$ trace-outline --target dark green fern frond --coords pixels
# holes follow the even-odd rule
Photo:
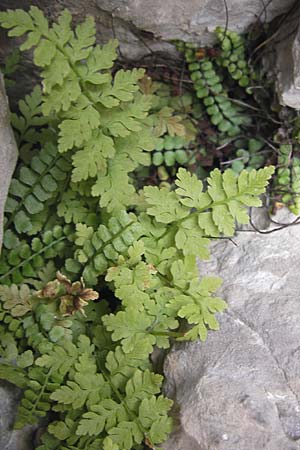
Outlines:
[[[49,207],[58,197],[68,181],[69,173],[71,167],[69,161],[58,153],[56,146],[48,142],[32,159],[29,165],[21,165],[16,174],[17,178],[12,179],[6,204],[5,209],[7,219],[6,228],[8,229],[12,223],[18,234],[25,233],[31,235],[37,234],[47,222],[50,216]]]
[[[0,261],[0,282],[5,284],[16,283],[20,283],[27,278],[36,278],[38,273],[44,266],[46,261],[54,258],[58,256],[64,259],[68,254],[70,244],[70,240],[72,240],[73,232],[72,228],[69,226],[62,227],[57,225],[51,230],[45,231],[38,237],[33,238],[29,243],[20,239],[13,233],[9,229],[4,236],[4,247],[1,254]]]

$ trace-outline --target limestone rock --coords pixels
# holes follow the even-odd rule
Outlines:
[[[224,281],[221,296],[227,300],[229,306],[227,312],[219,316],[220,331],[210,332],[207,341],[176,345],[167,357],[165,364],[166,392],[175,402],[174,415],[178,422],[176,432],[164,446],[164,450],[278,450],[300,450],[300,346],[300,312],[299,293],[300,285],[298,269],[300,265],[300,227],[294,226],[269,234],[260,234],[249,232],[241,232],[234,239],[235,244],[223,240],[216,243],[211,247],[212,259],[199,265],[201,274],[213,274],[222,277]],[[275,218],[285,223],[291,221],[291,217]]]
[[[226,27],[226,23],[229,29],[242,32],[258,19],[268,22],[289,9],[295,0],[276,0],[265,2],[258,0],[225,0],[197,0],[167,0],[163,1],[157,0],[68,0],[53,1],[45,0],[1,0],[0,10],[20,8],[28,9],[32,4],[44,10],[47,17],[55,20],[60,12],[65,8],[70,9],[76,22],[81,20],[88,14],[95,17],[97,26],[98,38],[103,42],[114,36],[120,40],[122,55],[126,58],[135,59],[151,53],[151,51],[158,52],[162,51],[166,53],[174,52],[174,47],[168,41],[175,39],[198,42],[204,45],[212,42],[214,29],[218,26]],[[225,4],[228,9],[228,25],[227,22]]]
[[[0,446],[1,450],[32,450],[33,446],[32,436],[33,432],[33,427],[26,427],[22,430],[12,431],[13,424],[20,395],[20,390],[7,383],[0,382],[0,402],[1,406],[0,425]]]
[[[0,75],[0,172],[1,176],[0,181],[0,251],[1,251],[3,228],[3,220],[4,208],[11,177],[15,168],[18,152],[12,129],[10,128],[9,109],[2,76]]]
[[[212,33],[217,26],[226,27],[226,5],[228,9],[228,28],[235,31],[242,32],[246,30],[249,25],[255,22],[258,18],[264,21],[270,21],[276,16],[282,14],[292,5],[292,1],[286,0],[283,2],[280,0],[268,1],[265,9],[262,2],[258,0],[227,0],[226,3],[222,0],[189,0],[188,2],[184,0],[148,0],[146,5],[144,1],[140,0],[96,0],[97,5],[102,9],[112,13],[114,16],[132,24],[139,29],[153,33],[153,35],[164,40],[176,39],[197,41],[204,44],[212,41]]]
[[[277,86],[277,90],[281,104],[297,109],[300,109],[300,43],[299,6],[287,19],[280,28],[276,46],[277,59],[276,64]]]

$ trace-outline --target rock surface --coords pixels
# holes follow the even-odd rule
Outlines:
[[[212,41],[212,33],[217,26],[226,27],[226,13],[228,16],[228,28],[235,31],[242,32],[246,30],[249,25],[254,23],[258,19],[265,21],[270,21],[276,16],[282,14],[291,6],[293,2],[288,0],[275,0],[268,2],[265,8],[262,2],[258,0],[208,0],[168,0],[163,1],[159,0],[147,0],[147,12],[145,15],[145,2],[142,0],[96,0],[97,5],[103,10],[108,11],[116,17],[132,24],[139,29],[147,31],[151,33],[156,37],[165,40],[176,39],[197,41],[205,44]]]
[[[222,26],[240,32],[245,31],[249,25],[254,23],[258,19],[262,21],[269,21],[288,10],[295,0],[276,0],[265,2],[258,0],[210,0],[167,0],[163,1],[157,0],[62,0],[58,1],[40,0],[1,0],[0,10],[20,8],[28,9],[31,4],[42,8],[50,19],[55,19],[64,8],[69,8],[77,22],[83,19],[85,15],[89,14],[95,17],[97,25],[98,37],[103,41],[114,35],[120,40],[123,57],[134,59],[149,54],[150,50],[167,52],[174,51],[174,47],[167,42],[173,39],[178,39],[206,44],[212,42],[213,32],[216,26]],[[228,25],[226,15],[226,6],[228,15]]]
[[[3,229],[3,220],[4,208],[11,177],[15,168],[18,153],[16,144],[12,130],[10,126],[9,109],[2,76],[0,73],[0,175],[1,173],[0,182],[0,250],[1,252]]]
[[[27,427],[22,430],[12,431],[13,424],[20,395],[20,390],[15,388],[11,385],[1,382],[0,387],[0,403],[1,407],[0,422],[0,450],[32,450],[32,427]]]
[[[299,5],[292,10],[280,29],[278,34],[277,43],[275,43],[277,58],[276,64],[277,86],[278,93],[281,104],[289,106],[293,108],[300,109],[300,32],[299,17],[300,11]]]
[[[200,274],[214,274],[222,277],[224,281],[221,294],[229,304],[227,312],[220,316],[220,332],[210,332],[207,341],[176,345],[165,361],[166,393],[175,400],[174,416],[179,420],[177,430],[164,446],[165,450],[300,450],[300,301],[299,297],[300,281],[298,270],[300,266],[300,226],[293,226],[271,234],[240,232],[234,240],[236,245],[229,241],[220,241],[211,246],[212,260],[200,264]],[[291,218],[283,217],[282,222],[290,222]]]

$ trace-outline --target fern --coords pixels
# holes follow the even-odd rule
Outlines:
[[[5,208],[6,215],[8,219],[7,228],[13,223],[18,234],[25,233],[30,235],[35,234],[40,231],[47,221],[49,217],[46,210],[55,200],[60,192],[64,187],[68,178],[68,173],[70,169],[69,161],[59,155],[55,146],[49,143],[42,148],[38,155],[34,156],[31,161],[29,166],[21,166],[18,171],[17,178],[13,178],[10,186],[9,193]]]
[[[9,78],[18,68],[20,63],[20,52],[18,49],[14,49],[5,59],[3,67],[1,64],[0,68],[5,80],[5,84],[7,88],[8,88],[15,85],[15,80]]]
[[[0,298],[3,302],[3,308],[6,310],[10,310],[12,317],[19,317],[23,316],[32,310],[31,299],[31,292],[29,288],[26,284],[22,284],[19,289],[16,285],[9,286],[11,287],[5,286],[0,286]]]
[[[194,45],[179,42],[177,45],[178,49],[184,52],[185,57],[196,94],[204,106],[212,124],[217,127],[218,131],[226,136],[232,137],[239,134],[243,125],[249,124],[250,119],[247,115],[243,114],[241,108],[232,101],[228,94],[228,90],[220,73],[218,65],[227,66],[230,55],[225,52],[216,60],[206,57],[198,56],[197,49]],[[245,75],[234,63],[228,66],[232,69],[234,64],[235,68],[231,73],[234,79],[240,81],[241,85],[248,86],[249,80],[248,76],[249,70],[247,66],[243,60],[243,64]],[[239,57],[235,54],[241,50],[244,57],[244,46],[239,47],[240,39],[235,33],[233,39],[235,43],[237,38],[239,42],[234,49],[234,58],[239,59]],[[223,42],[221,36],[223,32],[217,29],[217,34],[222,44],[230,39],[226,36]]]
[[[63,217],[65,222],[68,224],[71,223],[75,224],[79,223],[83,223],[89,226],[95,226],[100,223],[97,217],[100,213],[100,209],[97,200],[92,198],[88,196],[84,196],[77,191],[77,186],[71,184],[71,188],[63,193],[57,207],[57,213],[58,217]]]
[[[250,74],[250,70],[246,58],[246,52],[244,39],[240,35],[235,32],[223,29],[221,27],[217,27],[215,31],[217,37],[219,41],[222,50],[221,54],[218,59],[218,63],[227,68],[227,69],[233,80],[237,81],[240,86],[245,88],[249,86],[251,77],[254,74]]]
[[[274,172],[273,166],[267,168],[249,172],[243,171],[237,178],[231,170],[227,170],[223,175],[217,168],[213,171],[208,179],[208,187],[207,192],[202,192],[203,186],[201,181],[197,179],[195,175],[191,175],[183,169],[179,169],[176,184],[178,187],[175,192],[166,192],[162,189],[155,187],[146,187],[144,189],[147,201],[150,206],[147,210],[148,214],[155,216],[158,222],[167,223],[171,223],[179,219],[182,223],[186,217],[191,221],[191,208],[197,209],[192,215],[197,218],[198,225],[204,232],[208,236],[218,237],[222,233],[232,237],[234,230],[234,226],[235,220],[240,223],[249,223],[246,206],[261,206],[261,201],[257,196],[264,192],[268,180]]]
[[[58,256],[62,257],[67,255],[69,239],[72,239],[72,229],[68,226],[62,227],[57,225],[51,230],[44,231],[39,237],[34,238],[28,243],[18,238],[19,237],[8,229],[4,235],[4,248],[1,254],[0,265],[0,281],[3,283],[20,283],[27,278],[34,278],[44,265],[46,260],[52,259]]]
[[[156,420],[146,422],[145,418],[146,412],[141,408],[146,406],[146,401],[155,402],[155,394],[159,393],[162,380],[162,376],[153,374],[148,370],[142,371],[133,367],[126,367],[121,357],[114,358],[115,365],[107,364],[107,369],[97,374],[97,365],[91,354],[85,354],[79,358],[79,362],[75,366],[76,371],[71,380],[54,392],[50,397],[55,401],[67,411],[69,404],[76,410],[84,408],[88,412],[83,412],[76,431],[76,436],[98,436],[105,431],[111,437],[113,442],[121,448],[130,449],[136,444],[141,443],[149,433],[153,443],[160,442],[166,435],[170,427],[170,421],[166,414],[171,405],[171,401],[159,397],[156,411]],[[61,438],[62,422],[56,422],[47,429],[57,438]],[[155,428],[160,423],[164,423],[165,433],[155,434]],[[114,374],[117,370],[125,375],[126,384],[120,376],[116,378]],[[108,354],[108,361],[112,361],[113,354]],[[70,436],[73,443],[75,439]],[[89,348],[93,353],[93,347]],[[69,437],[64,435],[64,439]]]
[[[162,376],[153,372],[149,358],[155,346],[167,350],[173,340],[205,340],[208,330],[218,330],[217,314],[228,306],[216,293],[222,281],[216,277],[198,277],[197,258],[208,259],[210,237],[233,236],[236,223],[248,223],[247,207],[260,205],[260,198],[274,169],[270,167],[237,175],[232,171],[212,171],[204,190],[203,183],[184,169],[179,169],[174,187],[147,186],[137,193],[136,168],[151,165],[151,151],[165,148],[166,166],[172,167],[171,149],[177,164],[182,163],[179,145],[195,138],[195,130],[186,117],[192,109],[190,98],[168,100],[160,97],[141,69],[111,71],[117,55],[117,41],[111,41],[102,47],[96,44],[94,21],[90,17],[73,29],[69,12],[65,10],[51,28],[39,8],[31,7],[28,13],[21,10],[0,12],[0,22],[10,35],[26,37],[20,50],[33,49],[34,62],[41,70],[43,90],[36,89],[19,104],[21,115],[12,115],[21,151],[21,161],[16,171],[7,202],[4,244],[0,262],[0,315],[1,359],[0,376],[24,389],[15,426],[20,428],[27,424],[37,424],[42,417],[47,427],[38,450],[131,450],[145,444],[151,449],[161,444],[171,430],[172,422],[168,415],[173,402],[161,395]],[[198,85],[197,92],[220,131],[228,135],[235,135],[243,125],[238,109],[232,106],[218,76],[205,60],[190,68]],[[190,64],[196,55],[193,50],[187,54]],[[177,111],[180,100],[185,106],[185,113]]]
[[[289,144],[283,144],[279,146],[278,159],[279,168],[277,169],[275,181],[275,190],[281,197],[281,201],[288,206],[291,211],[296,215],[298,215],[300,210],[300,198],[299,194],[300,190],[300,184],[299,180],[300,170],[300,161],[298,157],[293,155],[293,146]]]
[[[140,231],[140,227],[136,220],[136,216],[132,213],[121,212],[109,218],[107,225],[103,223],[95,230],[91,227],[80,223],[76,225],[75,244],[77,248],[74,254],[74,258],[66,260],[66,269],[72,273],[79,273],[82,269],[84,264],[83,276],[89,284],[95,285],[99,276],[105,273],[110,264],[117,261],[120,254],[126,253],[129,246],[139,237]]]
[[[164,165],[176,170],[176,165],[185,166],[192,160],[193,153],[189,146],[194,143],[196,136],[196,130],[194,122],[190,116],[195,114],[195,108],[193,96],[188,93],[178,96],[173,97],[169,86],[161,83],[153,83],[149,77],[145,76],[140,83],[143,93],[151,95],[153,99],[150,114],[146,119],[147,123],[153,127],[154,134],[158,137],[155,151],[152,155],[152,164],[159,167],[158,171],[160,179],[162,179],[161,174]],[[171,174],[174,175],[174,170],[171,170]],[[168,172],[165,179],[169,178]]]
[[[100,205],[110,211],[134,203],[134,188],[129,184],[128,173],[133,171],[139,164],[148,164],[147,152],[153,150],[155,141],[151,135],[151,129],[143,124],[142,120],[146,117],[151,104],[150,96],[140,95],[137,82],[144,76],[144,71],[140,69],[130,71],[118,70],[113,79],[110,70],[116,58],[117,41],[112,41],[101,48],[95,44],[95,27],[93,19],[89,17],[82,24],[77,26],[74,33],[70,28],[71,14],[65,10],[50,30],[44,16],[38,8],[32,6],[27,14],[22,10],[1,12],[0,21],[3,27],[8,29],[11,36],[29,34],[26,40],[21,46],[21,51],[34,47],[34,63],[42,69],[44,90],[42,111],[46,116],[51,115],[58,121],[59,133],[58,152],[72,150],[74,168],[72,179],[77,182],[97,175],[97,179],[92,191],[92,195],[100,198]],[[116,192],[122,193],[116,200]],[[130,136],[130,141],[125,140]]]
[[[234,144],[235,150],[236,159],[233,160],[231,167],[235,172],[239,173],[245,168],[249,171],[253,169],[257,169],[261,167],[265,161],[266,155],[271,152],[265,147],[265,143],[260,139],[249,138],[251,139],[240,139],[236,140]]]
[[[11,122],[15,131],[21,160],[28,163],[34,152],[33,146],[39,144],[43,145],[50,140],[53,141],[53,137],[55,137],[49,128],[45,127],[50,120],[42,115],[42,93],[40,87],[36,86],[30,95],[25,96],[24,100],[20,100],[18,104],[20,115],[13,113],[11,115]]]
[[[243,122],[243,118],[235,105],[231,103],[225,90],[223,89],[220,78],[217,74],[212,64],[207,58],[199,62],[193,62],[189,64],[189,70],[191,74],[191,78],[194,83],[197,97],[202,100],[213,125],[217,126],[220,132],[224,132],[231,136],[237,135],[240,131],[240,126]]]
[[[81,449],[80,436],[98,436],[105,433],[102,439],[108,434],[116,444],[129,449],[135,444],[147,438],[152,443],[161,442],[169,431],[171,423],[167,415],[172,401],[159,397],[156,402],[155,397],[160,391],[162,377],[147,370],[149,349],[141,339],[137,342],[131,352],[125,353],[118,347],[107,354],[106,361],[96,358],[95,347],[86,336],[80,336],[76,345],[64,339],[57,344],[50,344],[45,338],[40,341],[35,333],[34,340],[29,344],[41,351],[42,355],[33,361],[32,352],[24,352],[29,355],[22,355],[18,362],[20,367],[28,368],[26,375],[11,366],[1,367],[0,376],[24,387],[26,376],[29,380],[20,405],[15,426],[20,429],[26,423],[35,424],[39,418],[44,416],[51,407],[60,414],[62,420],[53,422],[47,431],[61,441],[66,441],[70,445],[78,444]],[[150,420],[147,414],[148,402],[155,410],[155,420]],[[74,416],[78,416],[78,425],[73,421],[73,433],[71,433],[70,425]],[[29,335],[33,336],[33,331],[26,322],[24,326]],[[73,409],[70,415],[70,405]]]

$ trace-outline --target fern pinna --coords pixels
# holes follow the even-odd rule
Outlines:
[[[178,171],[174,189],[147,186],[138,192],[134,171],[138,166],[151,164],[150,152],[155,148],[154,120],[146,120],[153,97],[140,91],[138,82],[145,72],[139,69],[111,72],[116,55],[116,40],[101,47],[95,43],[94,19],[88,18],[72,31],[70,13],[66,10],[50,28],[39,8],[31,7],[29,11],[8,11],[0,14],[0,23],[13,36],[28,36],[20,49],[27,50],[34,46],[34,62],[41,70],[43,90],[36,89],[20,103],[21,116],[12,115],[20,147],[20,159],[7,201],[4,240],[0,263],[1,377],[25,390],[14,427],[38,423],[42,417],[48,426],[38,445],[38,450],[77,450],[89,449],[120,450],[141,449],[143,444],[155,450],[166,439],[173,426],[168,413],[173,403],[161,394],[162,376],[154,372],[149,357],[155,347],[167,349],[172,339],[184,340],[205,339],[209,329],[219,329],[215,314],[226,309],[226,303],[214,294],[222,282],[216,276],[199,279],[196,260],[209,258],[209,238],[233,235],[236,222],[248,223],[247,207],[260,205],[259,197],[264,191],[273,171],[272,167],[236,175],[230,170],[223,173],[216,169],[212,172],[205,190],[201,181],[184,169]]]

